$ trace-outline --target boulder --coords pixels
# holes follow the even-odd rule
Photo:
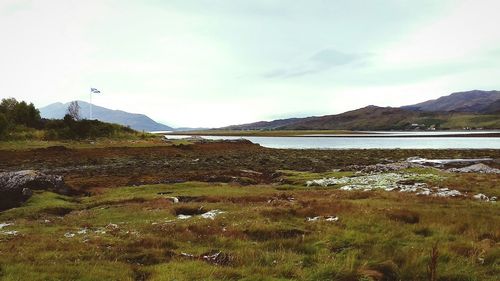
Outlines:
[[[492,168],[484,164],[480,163],[461,168],[456,168],[448,169],[449,172],[460,173],[481,173],[496,174],[500,174],[500,169]]]
[[[63,192],[65,189],[64,181],[62,176],[49,175],[33,170],[22,170],[24,171],[6,172],[0,173],[0,210],[4,210],[10,208],[18,206],[32,196],[33,192],[32,190],[49,190],[57,192]]]

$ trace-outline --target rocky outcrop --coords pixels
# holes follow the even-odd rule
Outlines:
[[[429,159],[417,157],[411,157],[407,159],[407,162],[416,164],[425,165],[429,165],[437,167],[441,167],[445,165],[452,164],[459,164],[476,163],[493,161],[494,159],[490,158],[486,158],[464,159]]]
[[[480,163],[469,166],[461,168],[456,168],[448,169],[449,172],[462,173],[481,173],[496,174],[500,174],[500,169],[492,168],[484,164]]]
[[[383,164],[382,163],[371,165],[366,166],[363,168],[357,170],[363,173],[381,173],[386,172],[399,171],[404,169],[415,168],[419,168],[426,167],[426,166],[409,162],[397,162],[393,163]]]
[[[65,192],[65,184],[62,176],[48,175],[35,170],[25,170],[21,171],[0,173],[0,210],[4,210],[10,208],[18,206],[32,196],[33,192],[32,190],[41,190],[39,189],[49,190],[57,192]]]

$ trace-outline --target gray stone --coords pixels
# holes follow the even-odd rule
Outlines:
[[[10,208],[18,206],[32,196],[33,192],[32,190],[49,190],[57,192],[61,192],[65,190],[65,184],[62,176],[49,175],[33,170],[25,170],[21,171],[0,173],[0,210],[4,210]]]
[[[449,172],[460,173],[481,173],[496,174],[500,174],[500,169],[492,168],[484,164],[480,163],[461,168],[456,168],[448,169]]]

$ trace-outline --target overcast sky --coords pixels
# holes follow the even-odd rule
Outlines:
[[[146,114],[156,120],[172,126],[198,126],[211,127],[296,116],[334,114],[372,104],[383,106],[397,106],[419,102],[458,91],[476,89],[500,89],[500,1],[496,0],[273,0],[167,0],[148,1],[102,0],[43,0],[38,1],[0,0],[0,97],[12,97],[33,102],[40,107],[55,102],[65,102],[77,99],[88,100],[90,86],[98,88],[103,94],[92,97],[96,105]]]

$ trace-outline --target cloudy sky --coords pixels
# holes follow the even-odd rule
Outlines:
[[[372,104],[383,106],[399,106],[438,97],[456,91],[476,89],[500,89],[500,0],[166,0],[148,1],[104,0],[0,0],[0,97],[12,97],[33,102],[38,106],[78,99],[88,100],[89,88],[96,87],[103,93],[93,98],[96,105],[146,114],[157,120],[173,126],[197,126],[212,127],[295,116],[334,114]]]

